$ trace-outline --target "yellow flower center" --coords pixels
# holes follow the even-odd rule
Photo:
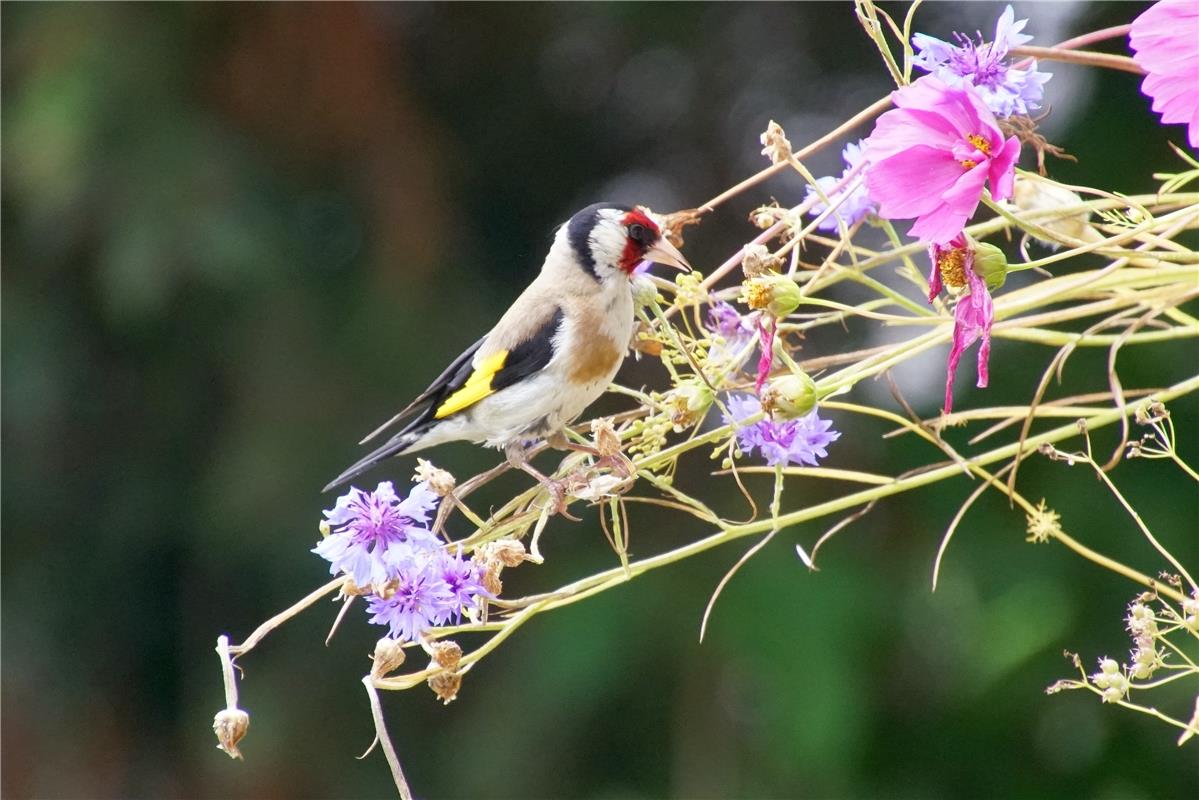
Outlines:
[[[966,137],[971,144],[985,155],[989,157],[991,154],[991,147],[985,138],[978,134],[971,134]]]
[[[978,163],[970,159],[965,159],[960,162],[963,167],[968,170],[973,169]]]
[[[751,281],[744,286],[744,295],[747,306],[751,309],[764,309],[769,305],[771,298],[770,288],[761,282]]]
[[[964,288],[967,282],[965,271],[966,249],[956,248],[940,253],[937,264],[943,283],[948,287],[956,292]]]

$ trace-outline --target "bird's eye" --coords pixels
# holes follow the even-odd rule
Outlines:
[[[629,238],[641,244],[648,245],[650,237],[645,226],[638,223],[634,223],[628,227],[628,234]]]

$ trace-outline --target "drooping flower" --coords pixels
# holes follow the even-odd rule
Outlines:
[[[947,373],[944,404],[944,413],[952,412],[952,395],[954,378],[963,352],[975,342],[981,339],[977,360],[977,387],[984,388],[988,385],[989,373],[990,333],[994,315],[993,304],[987,282],[976,267],[975,250],[961,233],[946,246],[934,244],[928,249],[932,266],[929,278],[929,303],[946,287],[955,294],[961,293],[954,311],[955,321],[952,344],[947,363]],[[1001,274],[997,283],[1003,283]]]
[[[950,87],[935,77],[926,76],[891,94],[896,108],[881,115],[865,145],[869,167],[866,178],[869,195],[879,204],[879,215],[888,219],[917,218],[909,234],[941,244],[949,242],[962,228],[977,208],[984,184],[988,182],[994,200],[1006,200],[1012,193],[1015,164],[1021,150],[1015,135],[1005,141],[994,116],[971,86]]]
[[[438,546],[438,539],[425,527],[430,513],[440,499],[424,482],[416,484],[407,497],[402,499],[397,495],[391,482],[381,482],[372,493],[353,488],[337,499],[334,509],[323,511],[331,530],[312,551],[329,561],[331,574],[343,571],[360,587],[383,584],[395,576],[399,561],[416,550],[427,550]]]
[[[817,465],[819,459],[827,456],[826,447],[840,437],[841,433],[831,430],[831,421],[821,419],[815,409],[805,416],[795,419],[778,421],[766,418],[739,428],[736,433],[740,449],[747,454],[758,449],[768,465],[795,464]],[[739,424],[762,412],[760,400],[750,395],[730,395],[727,399],[728,414],[724,416],[726,424]]]
[[[1199,3],[1194,0],[1160,0],[1135,19],[1132,23],[1129,41],[1135,60],[1148,74],[1142,84],[1142,92],[1153,99],[1152,109],[1160,114],[1163,123],[1184,123],[1188,125],[1188,141],[1192,147],[1199,148]]]
[[[840,219],[847,228],[857,223],[875,211],[876,207],[866,189],[864,177],[856,176],[838,191],[834,189],[856,170],[860,170],[864,157],[863,141],[846,144],[842,154],[846,167],[839,178],[828,176],[818,178],[816,182],[819,187],[836,208],[833,214],[817,225],[818,230],[838,231]],[[808,212],[812,217],[819,217],[828,207],[820,198],[814,187],[808,185],[805,200],[813,203]]]
[[[372,614],[369,620],[373,624],[387,625],[393,638],[415,641],[423,631],[449,616],[449,612],[455,599],[448,584],[438,572],[436,559],[425,557],[404,559],[399,565],[394,592],[385,597],[374,595],[368,598],[368,612]]]
[[[1027,115],[1040,108],[1043,95],[1043,86],[1053,75],[1037,71],[1035,60],[1028,69],[1021,69],[1004,62],[1009,50],[1031,41],[1034,37],[1021,33],[1028,19],[1015,21],[1013,8],[1009,4],[998,20],[994,40],[984,43],[980,32],[975,43],[962,33],[955,33],[957,46],[919,32],[911,38],[916,51],[912,63],[950,86],[972,85],[989,109],[997,116]]]

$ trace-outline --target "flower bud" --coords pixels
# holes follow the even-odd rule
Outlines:
[[[384,637],[378,640],[374,649],[371,671],[372,677],[382,677],[397,669],[404,663],[406,656],[402,644],[399,640],[388,637]]]
[[[1083,200],[1077,193],[1047,181],[1018,175],[1014,182],[1012,202],[1019,211],[1033,212],[1080,206]],[[1060,216],[1050,219],[1039,219],[1038,224],[1051,232],[1087,242],[1098,241],[1103,237],[1090,222],[1091,212],[1084,211],[1072,216]],[[1059,242],[1037,238],[1054,249],[1060,246]]]
[[[666,401],[671,410],[671,422],[676,431],[695,424],[704,416],[714,399],[714,394],[711,388],[702,382],[697,380],[682,382],[668,393]]]
[[[764,309],[777,318],[785,317],[795,311],[803,300],[799,286],[793,281],[786,277],[776,273],[768,273],[747,279],[743,285],[743,299],[751,309]]]
[[[248,713],[238,708],[226,708],[216,714],[214,719],[213,730],[218,739],[218,748],[228,754],[231,758],[242,759],[243,757],[237,745],[245,735],[248,730],[250,719]]]
[[[634,302],[637,307],[648,306],[655,302],[658,298],[658,294],[657,287],[647,275],[635,275],[632,279],[631,284],[632,294]]]
[[[815,406],[817,398],[816,388],[813,380],[802,370],[771,379],[765,385],[761,394],[762,408],[771,414],[786,419],[792,419],[807,415]]]
[[[1002,250],[993,244],[985,243],[974,243],[974,270],[984,281],[988,289],[995,290],[1001,287],[1005,282],[1008,269],[1007,259]]]

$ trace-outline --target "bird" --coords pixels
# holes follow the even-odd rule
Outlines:
[[[387,459],[454,441],[466,441],[502,449],[510,465],[524,470],[548,488],[560,512],[564,509],[561,489],[529,464],[526,446],[544,440],[559,448],[567,445],[563,430],[609,387],[628,352],[634,328],[633,278],[636,267],[645,260],[686,271],[692,269],[683,255],[666,237],[658,218],[645,207],[602,202],[584,207],[558,228],[539,273],[490,330],[454,360],[416,399],[358,443],[364,445],[404,422],[388,439],[340,473],[322,491],[342,486]]]

